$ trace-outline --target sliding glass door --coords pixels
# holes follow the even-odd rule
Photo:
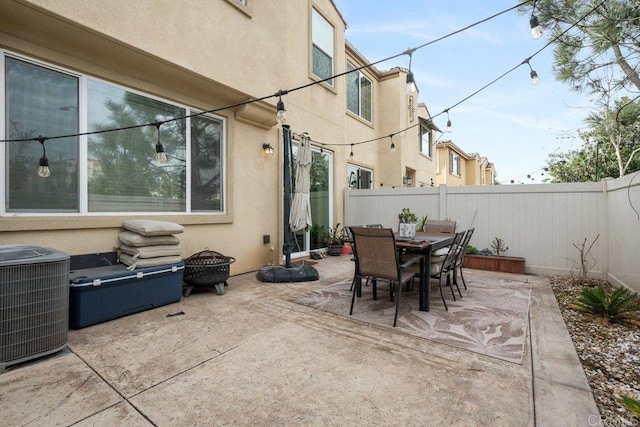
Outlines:
[[[298,257],[307,256],[309,252],[324,247],[322,239],[323,232],[332,224],[333,190],[332,174],[333,164],[333,155],[325,150],[321,151],[312,146],[312,164],[310,172],[310,200],[312,220],[313,225],[310,230],[296,233],[295,246],[292,257]],[[297,146],[293,146],[294,158],[297,150]],[[295,171],[291,174],[295,177]]]

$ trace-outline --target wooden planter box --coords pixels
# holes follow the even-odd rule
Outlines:
[[[465,254],[463,261],[463,267],[473,269],[483,270],[504,272],[508,273],[523,274],[525,273],[525,259],[520,257],[515,257],[499,256],[501,257],[479,255]]]

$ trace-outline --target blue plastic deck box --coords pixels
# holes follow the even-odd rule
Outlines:
[[[78,329],[104,322],[142,311],[180,301],[182,296],[183,284],[184,262],[180,263],[141,268],[130,271],[122,264],[72,270],[69,277],[70,282],[69,303],[69,328]]]

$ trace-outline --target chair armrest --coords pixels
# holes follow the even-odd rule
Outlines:
[[[411,258],[405,262],[400,266],[401,269],[405,269],[410,266],[416,263],[419,263],[422,257],[420,256],[416,256]]]

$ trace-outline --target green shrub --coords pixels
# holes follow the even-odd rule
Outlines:
[[[500,257],[503,253],[509,250],[509,248],[505,243],[503,239],[496,237],[495,237],[493,241],[491,243],[491,247],[496,256]]]
[[[627,313],[640,311],[640,302],[637,294],[632,292],[626,288],[622,287],[617,288],[608,296],[601,284],[599,284],[595,287],[590,288],[588,287],[583,289],[579,298],[574,302],[573,306],[578,310],[589,313],[608,320],[620,318],[623,314]]]
[[[416,226],[416,231],[423,232],[425,231],[426,225],[428,221],[428,215],[424,215],[420,217],[419,216]]]
[[[471,245],[467,245],[467,246],[465,249],[465,253],[467,254],[471,254],[475,255],[479,252],[477,248]]]
[[[418,220],[418,219],[417,215],[413,212],[412,212],[410,208],[403,208],[401,212],[398,214],[398,218],[400,223],[404,223],[415,224]]]
[[[620,403],[637,417],[640,418],[640,401],[628,396],[622,396],[620,399]]]

